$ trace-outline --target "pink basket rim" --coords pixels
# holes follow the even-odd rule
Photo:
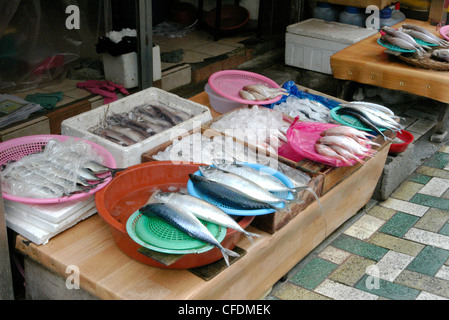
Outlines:
[[[261,83],[273,88],[280,88],[280,86],[274,81],[262,75],[252,72],[241,70],[223,70],[214,73],[209,77],[208,82],[211,88],[217,93],[233,101],[238,102],[243,104],[256,105],[265,105],[274,103],[278,101],[282,98],[282,94],[273,99],[261,101],[254,101],[243,99],[239,96],[238,92],[234,92],[232,93],[223,91],[215,82],[218,78],[225,78],[227,77],[235,83],[240,83],[233,77],[237,75],[248,76],[258,79]],[[240,81],[241,87],[252,83],[244,81]]]
[[[447,35],[449,32],[449,25],[448,25],[441,27],[439,31],[441,35],[444,39],[449,41],[449,36]]]
[[[27,136],[13,139],[0,143],[0,153],[10,148],[23,144],[27,144],[35,142],[46,142],[52,139],[56,139],[63,142],[70,138],[77,140],[81,140],[93,146],[94,149],[105,159],[103,164],[111,168],[116,168],[116,163],[115,159],[109,151],[103,147],[91,141],[76,137],[60,135],[34,135],[32,136]],[[3,191],[1,192],[4,199],[27,204],[49,204],[62,203],[76,201],[86,198],[100,190],[108,184],[113,179],[109,176],[100,184],[86,193],[75,194],[70,196],[58,198],[40,199],[27,198],[11,195]]]

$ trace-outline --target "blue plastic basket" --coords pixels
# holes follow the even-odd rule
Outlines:
[[[205,195],[195,188],[193,184],[189,178],[187,185],[187,189],[190,195],[197,197],[217,206],[225,212],[231,215],[242,216],[252,216],[270,214],[276,211],[273,209],[266,209],[244,210],[235,209],[231,207],[225,205]],[[271,168],[259,164],[249,163],[238,163],[264,172],[272,175],[283,183],[290,188],[294,188],[295,186],[289,178],[280,172]],[[277,192],[273,194],[281,198],[288,200],[292,200],[295,198],[291,192]],[[281,209],[285,207],[285,203],[280,203],[274,207]],[[201,172],[199,170],[193,174],[197,175],[202,176]]]

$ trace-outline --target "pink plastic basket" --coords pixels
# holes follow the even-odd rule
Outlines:
[[[116,168],[116,163],[114,158],[111,153],[101,146],[89,141],[74,137],[59,135],[34,135],[13,139],[0,143],[0,165],[5,165],[10,161],[18,161],[24,156],[42,151],[42,150],[50,139],[55,139],[63,142],[70,138],[83,141],[91,145],[96,152],[103,158],[103,165],[112,168]],[[86,193],[75,194],[70,196],[58,198],[44,199],[38,199],[28,198],[11,195],[5,192],[2,192],[3,198],[6,199],[18,202],[30,204],[49,204],[60,203],[79,200],[86,198],[105,187],[110,182],[112,178],[108,177],[100,184]]]
[[[258,105],[265,105],[274,103],[280,100],[283,97],[280,95],[273,99],[262,101],[253,101],[240,98],[239,92],[244,86],[254,84],[262,84],[272,88],[281,88],[278,84],[272,80],[266,77],[256,73],[240,70],[225,70],[216,72],[210,76],[208,82],[211,88],[217,93],[229,99],[243,104]]]
[[[449,25],[448,25],[441,27],[439,31],[441,35],[444,39],[449,41],[449,35],[448,37],[449,29]]]
[[[340,160],[323,156],[315,151],[315,145],[317,140],[321,137],[321,133],[327,129],[338,125],[328,123],[310,122],[305,122],[297,121],[287,130],[287,137],[290,147],[301,157],[305,158],[334,167],[341,167],[349,165]],[[348,160],[352,165],[356,164],[357,160]],[[371,148],[368,144],[367,148]],[[363,159],[363,156],[358,158]]]

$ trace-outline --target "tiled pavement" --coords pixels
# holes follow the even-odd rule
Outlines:
[[[391,300],[449,300],[449,146],[442,146],[434,155],[424,161],[421,166],[406,179],[387,200],[378,202],[373,200],[346,224],[346,229],[330,236],[327,243],[319,246],[300,262],[286,277],[286,281],[279,281],[264,299],[299,300],[311,300],[326,299],[347,300],[351,299],[364,300],[386,299]]]

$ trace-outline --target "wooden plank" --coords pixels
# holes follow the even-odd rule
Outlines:
[[[403,91],[429,98],[445,103],[449,103],[449,92],[447,88],[449,85],[449,72],[423,69],[411,66],[402,61],[397,58],[385,53],[386,48],[376,43],[381,34],[375,34],[332,55],[330,60],[334,78],[354,81],[366,84],[390,89]],[[425,28],[441,38],[435,27],[425,22],[411,19],[407,19],[402,22],[392,27],[397,28],[404,24],[414,24]]]
[[[51,134],[61,134],[61,124],[64,120],[75,116],[85,112],[91,110],[91,105],[88,99],[83,101],[56,109],[46,114],[49,120],[50,124],[50,128]]]

